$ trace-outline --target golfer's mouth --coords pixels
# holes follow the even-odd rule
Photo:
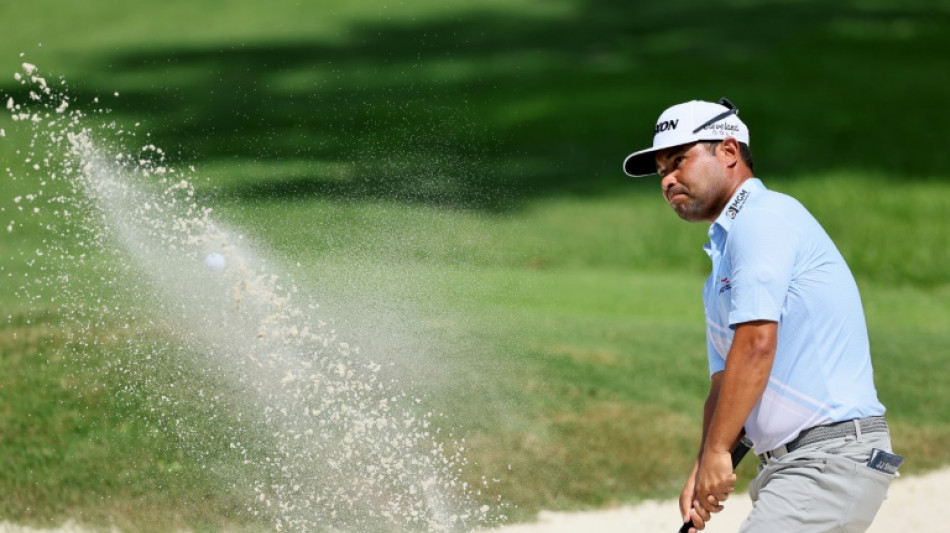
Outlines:
[[[677,197],[681,197],[685,198],[688,196],[686,191],[680,189],[672,190],[667,193],[667,198],[668,202],[672,203]]]

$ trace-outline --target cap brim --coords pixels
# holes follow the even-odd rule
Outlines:
[[[663,144],[630,154],[624,161],[623,169],[626,174],[632,177],[643,177],[657,174],[655,155],[659,151],[697,141],[690,139],[689,141]]]
[[[652,175],[657,173],[655,158],[655,153],[664,148],[651,148],[630,154],[625,158],[623,166],[624,172],[631,177],[643,177]]]
[[[660,151],[667,149],[698,142],[711,141],[721,141],[723,138],[711,137],[701,137],[688,140],[684,142],[678,142],[666,144],[639,151],[628,155],[624,161],[623,168],[625,173],[632,177],[641,177],[650,176],[658,173],[656,167],[655,154]]]

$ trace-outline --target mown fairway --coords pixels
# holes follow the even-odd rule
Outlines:
[[[442,416],[437,423],[467,440],[471,482],[487,476],[519,519],[542,509],[588,507],[677,495],[694,449],[706,380],[700,289],[709,262],[701,250],[706,228],[681,222],[663,205],[654,180],[630,181],[619,170],[624,155],[649,142],[651,124],[663,107],[685,99],[730,97],[750,126],[757,171],[769,187],[798,196],[835,239],[858,278],[870,327],[877,383],[909,474],[950,463],[950,329],[950,224],[950,159],[940,124],[947,115],[949,8],[927,2],[788,2],[769,6],[520,0],[501,2],[288,2],[86,3],[22,2],[3,7],[5,28],[0,37],[0,93],[26,98],[12,77],[24,60],[36,63],[51,80],[62,74],[78,108],[109,107],[109,119],[137,129],[140,141],[162,146],[180,167],[196,166],[200,200],[272,254],[271,260],[326,304],[348,336],[389,360],[401,379]],[[0,286],[0,520],[45,525],[71,519],[141,531],[259,526],[242,514],[244,503],[207,473],[207,464],[229,461],[220,427],[203,419],[201,400],[181,403],[175,422],[154,413],[150,400],[175,386],[194,387],[176,353],[155,353],[163,372],[136,376],[124,339],[159,345],[170,333],[147,322],[126,326],[103,319],[90,329],[64,328],[55,285],[22,293],[46,264],[35,252],[65,234],[62,219],[21,213],[13,199],[45,186],[24,160],[29,128],[0,116],[0,164]]]

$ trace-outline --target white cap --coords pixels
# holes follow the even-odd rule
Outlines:
[[[749,129],[738,117],[738,109],[723,97],[719,103],[715,103],[697,100],[675,105],[665,110],[658,119],[654,131],[653,147],[629,155],[625,160],[623,167],[626,174],[636,177],[652,175],[656,173],[655,152],[665,149],[699,141],[718,141],[732,136],[741,143],[749,145]]]

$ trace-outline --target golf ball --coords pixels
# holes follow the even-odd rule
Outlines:
[[[227,264],[226,259],[222,254],[214,252],[207,255],[205,259],[205,265],[209,271],[216,272],[216,273],[221,272],[225,269]]]

